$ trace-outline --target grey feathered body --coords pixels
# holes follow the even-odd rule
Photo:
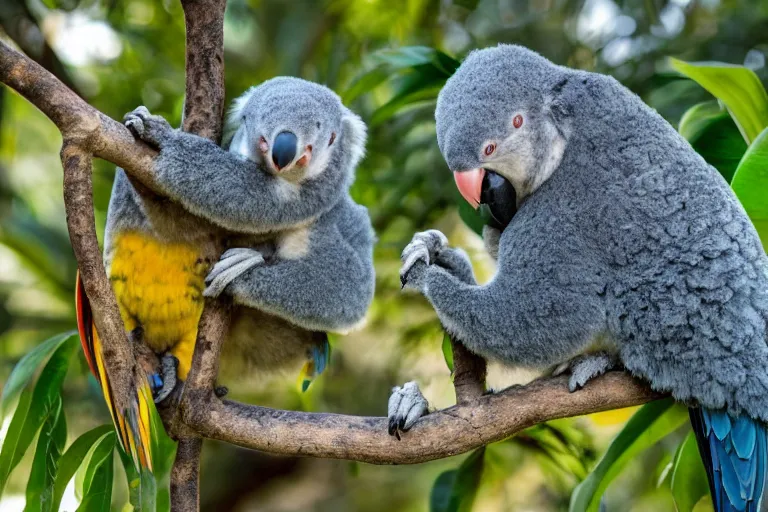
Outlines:
[[[542,367],[561,363],[596,346],[615,349],[626,367],[658,390],[670,391],[678,400],[695,401],[710,409],[726,408],[734,416],[742,412],[768,422],[768,260],[753,225],[725,180],[661,117],[611,77],[558,67],[526,49],[502,47],[469,56],[464,65],[469,70],[441,93],[453,98],[442,111],[438,103],[438,129],[444,154],[451,156],[452,146],[471,123],[493,122],[487,111],[498,112],[494,97],[479,98],[487,112],[457,128],[450,120],[466,119],[477,105],[462,99],[479,86],[503,77],[538,84],[535,91],[510,84],[524,99],[550,110],[567,142],[560,164],[546,181],[524,200],[500,238],[497,275],[485,286],[469,284],[436,265],[419,268],[418,286],[434,306],[445,327],[476,353],[515,365]],[[473,164],[472,156],[456,154],[456,168]]]

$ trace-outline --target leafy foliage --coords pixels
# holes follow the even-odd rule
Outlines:
[[[677,429],[687,420],[688,415],[684,406],[676,403],[670,398],[646,404],[633,416],[612,443],[596,467],[574,491],[571,499],[570,512],[598,512],[601,498],[608,486],[626,464],[640,453]]]

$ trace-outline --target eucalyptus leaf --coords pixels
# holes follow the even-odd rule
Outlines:
[[[671,489],[677,512],[692,512],[697,503],[710,492],[706,472],[699,451],[694,433],[690,432],[679,446],[674,458],[671,481]]]
[[[458,469],[447,471],[438,476],[432,489],[430,497],[430,512],[470,512],[474,502],[483,472],[485,449],[484,446],[471,453],[462,463]]]
[[[718,101],[709,101],[692,106],[683,116],[680,122],[679,131],[691,144],[696,151],[711,165],[715,167],[726,180],[730,183],[741,159],[747,149],[747,145],[732,118],[725,109],[721,107]]]
[[[673,68],[689,78],[695,81],[713,95],[724,103],[733,117],[747,143],[751,143],[768,125],[768,94],[754,71],[743,66],[739,66],[717,62],[706,62],[690,63],[672,58],[671,63]]]
[[[447,366],[453,375],[454,369],[454,362],[452,344],[450,337],[446,332],[443,337],[442,346],[442,352]]]
[[[744,207],[760,236],[764,248],[768,248],[768,128],[766,128],[750,146],[747,150],[739,164],[733,177],[731,184],[733,190]]]
[[[30,445],[39,429],[53,411],[60,398],[61,386],[68,369],[74,351],[77,347],[76,338],[71,336],[57,348],[47,363],[34,386],[34,390],[28,395],[29,387],[23,392],[2,447],[0,451],[0,496],[12,471],[16,467]]]
[[[58,510],[64,493],[67,486],[81,465],[89,451],[101,441],[106,436],[112,433],[114,428],[111,424],[106,424],[95,428],[83,434],[73,442],[60,458],[55,480],[52,506],[52,510]]]
[[[114,478],[114,471],[113,456],[116,443],[116,437],[112,432],[111,436],[106,436],[102,442],[105,446],[104,450],[106,453],[104,457],[96,457],[92,458],[93,469],[87,490],[84,495],[77,512],[101,512],[110,510],[111,506],[112,490]],[[108,441],[111,440],[111,447]]]
[[[680,427],[689,418],[685,407],[674,402],[671,397],[646,404],[635,413],[611,444],[601,460],[591,473],[577,486],[572,495],[569,510],[571,512],[595,512],[599,510],[601,497],[609,485],[631,459]]]
[[[77,334],[73,331],[59,334],[39,344],[32,350],[23,356],[16,365],[5,383],[0,400],[0,420],[4,419],[10,407],[21,393],[23,389],[33,378],[42,364],[59,346],[70,338]]]
[[[53,508],[54,482],[57,469],[66,441],[66,424],[61,397],[58,397],[50,413],[43,424],[40,431],[34,457],[26,490],[26,501],[25,512],[55,512],[59,508]]]

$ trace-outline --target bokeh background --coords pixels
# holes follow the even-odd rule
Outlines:
[[[471,254],[481,281],[493,275],[493,264],[483,253],[481,240],[458,218],[459,195],[436,147],[433,119],[434,95],[446,70],[401,71],[398,49],[414,45],[433,47],[460,60],[469,50],[507,41],[526,45],[558,63],[613,75],[674,124],[688,107],[708,98],[701,87],[672,73],[664,59],[669,55],[693,61],[715,60],[750,66],[765,83],[768,46],[768,1],[748,0],[229,0],[225,30],[226,85],[228,101],[262,80],[278,75],[293,75],[327,84],[370,124],[368,154],[357,174],[352,196],[369,208],[379,239],[376,249],[377,296],[364,331],[335,339],[331,368],[305,393],[298,392],[294,374],[248,375],[227,382],[236,398],[273,407],[384,416],[390,387],[417,378],[431,403],[439,408],[453,403],[450,375],[441,352],[443,336],[434,314],[422,298],[399,294],[399,252],[415,231],[436,226]],[[0,37],[24,50],[97,108],[116,119],[141,104],[179,125],[184,89],[184,24],[177,0],[0,0]],[[59,132],[46,117],[9,89],[0,87],[0,382],[4,380],[21,356],[50,335],[75,328],[73,293],[75,265],[64,222]],[[460,464],[462,457],[407,467],[382,467],[338,461],[273,457],[211,442],[205,446],[202,474],[202,511],[428,511],[430,488],[439,474]],[[585,475],[632,412],[625,410],[552,423],[490,447],[474,511],[566,511],[571,490]],[[675,510],[664,474],[682,434],[672,435],[634,460],[607,492],[608,510],[639,511]],[[83,362],[71,368],[65,386],[65,408],[71,437],[110,419],[95,383]],[[94,177],[97,224],[102,235],[114,167],[98,161]],[[1,511],[22,510],[30,460],[22,461],[0,502]],[[529,380],[534,375],[492,366],[489,382],[495,388]],[[125,501],[125,490],[116,490],[115,509]]]

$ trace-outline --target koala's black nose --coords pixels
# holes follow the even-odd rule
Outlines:
[[[272,150],[272,159],[277,169],[280,170],[292,162],[296,155],[297,151],[297,137],[292,133],[288,131],[280,132],[275,139]]]

